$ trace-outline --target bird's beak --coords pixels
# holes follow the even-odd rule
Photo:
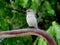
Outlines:
[[[26,10],[22,10],[22,12],[26,13]]]

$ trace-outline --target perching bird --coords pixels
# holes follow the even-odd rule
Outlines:
[[[26,17],[27,23],[29,26],[33,26],[34,28],[38,28],[36,16],[33,10],[34,9],[28,9],[26,12]]]

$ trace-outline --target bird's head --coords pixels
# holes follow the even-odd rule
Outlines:
[[[34,13],[33,9],[30,9],[26,10],[27,15],[28,14],[30,14]]]
[[[25,12],[32,12],[33,10],[34,9],[29,9]]]

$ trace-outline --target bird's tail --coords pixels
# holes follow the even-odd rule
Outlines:
[[[36,29],[38,29],[38,25],[37,25],[33,27]]]

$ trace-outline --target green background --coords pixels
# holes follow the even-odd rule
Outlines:
[[[22,10],[26,10],[30,8],[32,8],[34,11],[37,17],[38,25],[39,28],[44,30],[50,34],[56,41],[58,45],[60,45],[59,41],[60,43],[60,34],[59,36],[60,32],[59,34],[60,30],[60,23],[59,25],[60,21],[59,23],[60,12],[59,14],[60,10],[60,3],[58,2],[56,1],[58,0],[0,0],[0,31],[5,31],[14,29],[18,29],[29,28],[28,24],[27,26],[26,17],[26,13],[22,12]],[[47,41],[42,38],[44,37],[37,37],[37,39],[33,42],[32,43],[32,38],[30,35],[28,36],[15,37],[11,38],[5,38],[1,43],[0,41],[0,45],[48,45]]]

